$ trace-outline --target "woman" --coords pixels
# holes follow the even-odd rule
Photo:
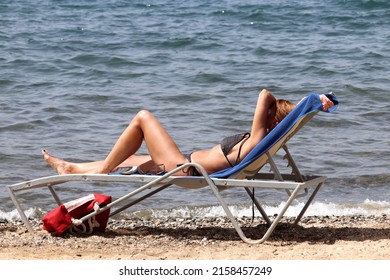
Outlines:
[[[107,157],[102,161],[79,163],[69,162],[53,157],[43,149],[42,153],[44,158],[59,174],[80,174],[84,173],[105,174],[116,170],[121,167],[140,166],[142,170],[147,171],[159,166],[165,171],[170,171],[185,163],[194,162],[199,164],[210,174],[237,164],[293,109],[296,105],[286,100],[277,100],[268,90],[263,89],[259,95],[250,132],[226,138],[219,144],[208,150],[199,150],[186,155],[181,152],[171,137],[158,121],[149,111],[143,110],[136,115],[122,134]],[[179,171],[174,175],[198,175],[198,170],[191,168]],[[324,110],[331,108],[334,104],[324,95],[320,95]],[[144,140],[150,155],[135,155]]]

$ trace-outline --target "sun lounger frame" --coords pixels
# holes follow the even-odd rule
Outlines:
[[[281,220],[287,210],[295,200],[299,197],[307,194],[309,188],[314,188],[299,214],[295,219],[294,224],[300,223],[299,222],[326,179],[324,176],[303,176],[299,171],[286,145],[282,145],[285,151],[290,165],[294,171],[293,174],[281,174],[275,164],[271,156],[267,155],[271,167],[272,173],[257,173],[250,179],[228,179],[211,178],[203,168],[203,167],[195,163],[187,163],[161,176],[147,175],[118,175],[84,174],[59,175],[44,177],[8,186],[7,189],[12,200],[22,220],[29,232],[33,233],[34,231],[25,213],[17,196],[17,193],[39,188],[48,188],[57,204],[60,205],[64,203],[60,198],[56,189],[62,184],[72,182],[95,183],[143,183],[144,185],[115,200],[106,206],[79,219],[79,220],[84,221],[106,210],[111,209],[110,217],[119,213],[126,209],[172,185],[183,186],[187,188],[200,188],[209,186],[240,237],[244,242],[253,244],[257,243],[261,243],[267,240]],[[222,192],[233,188],[244,188],[264,219],[268,225],[268,229],[260,239],[252,239],[247,237],[244,233],[239,223],[230,210],[226,200],[222,197]],[[284,206],[272,221],[263,208],[257,199],[253,197],[253,190],[258,188],[263,189],[275,189],[284,190],[288,193],[288,198]],[[202,176],[173,176],[173,174],[182,169],[185,169],[191,166],[197,168],[200,172]],[[142,193],[142,196],[117,209],[113,208],[122,202],[127,201]]]

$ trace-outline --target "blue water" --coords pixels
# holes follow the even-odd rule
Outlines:
[[[27,180],[54,174],[39,155],[43,147],[56,156],[73,161],[99,160],[104,158],[121,132],[138,110],[146,108],[156,115],[183,151],[208,148],[219,142],[222,137],[249,129],[258,91],[267,87],[276,97],[298,101],[307,94],[313,92],[323,93],[332,90],[338,95],[341,105],[335,113],[318,115],[290,141],[290,149],[303,173],[329,176],[326,184],[317,197],[311,215],[347,213],[388,214],[390,202],[389,184],[390,140],[389,124],[390,86],[390,1],[343,0],[313,1],[308,0],[250,1],[183,1],[57,1],[0,1],[0,215],[14,214],[14,208],[4,186]],[[210,212],[216,201],[208,189],[190,190],[171,188],[139,205],[137,209],[183,209],[198,207]],[[50,210],[53,206],[47,193],[36,191],[22,196],[24,208]],[[64,200],[78,197],[97,189],[74,186],[65,189]],[[127,191],[126,186],[98,186],[97,190],[117,197]],[[278,207],[281,196],[266,193],[270,207]],[[242,195],[232,193],[232,203],[239,203]]]

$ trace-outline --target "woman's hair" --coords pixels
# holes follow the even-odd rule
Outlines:
[[[276,121],[280,123],[296,106],[296,104],[284,99],[279,99],[277,100],[276,101],[276,112],[275,117]]]

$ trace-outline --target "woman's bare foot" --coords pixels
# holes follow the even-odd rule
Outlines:
[[[42,150],[42,154],[45,160],[52,168],[56,170],[59,175],[76,173],[75,172],[75,164],[68,162],[65,161],[61,159],[51,156],[46,150]]]

